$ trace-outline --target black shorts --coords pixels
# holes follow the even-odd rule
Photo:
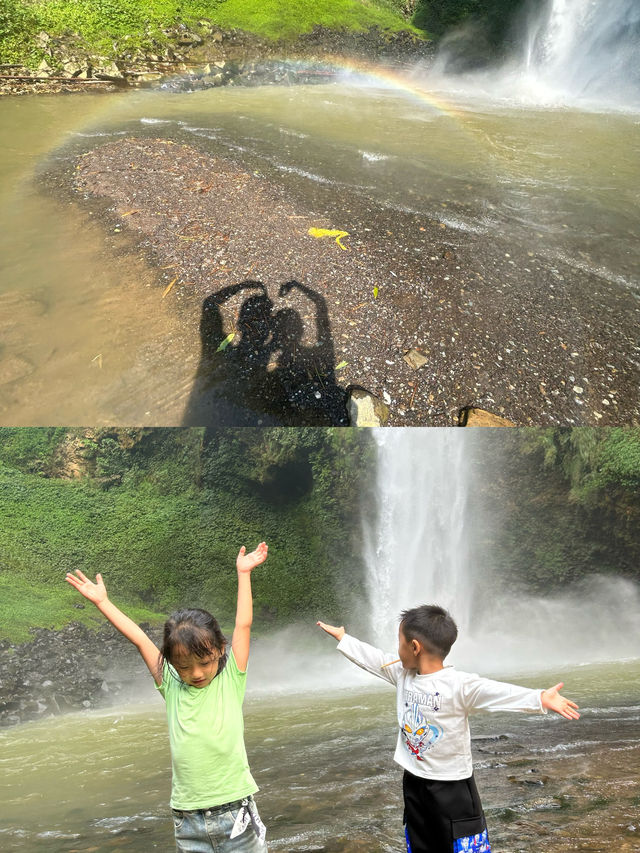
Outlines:
[[[443,781],[423,779],[405,771],[403,779],[404,811],[404,822],[408,853],[478,853],[490,853],[491,849],[489,844],[484,816],[479,796],[473,776],[463,780]]]

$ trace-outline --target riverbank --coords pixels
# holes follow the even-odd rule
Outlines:
[[[241,30],[221,30],[202,21],[198,33],[179,26],[167,31],[168,45],[150,50],[122,50],[114,56],[95,54],[75,36],[53,37],[44,32],[37,35],[37,46],[44,57],[36,69],[14,64],[0,65],[0,95],[46,94],[84,92],[114,92],[122,89],[162,87],[179,77],[184,90],[233,85],[256,85],[274,83],[307,83],[325,79],[331,74],[325,68],[326,61],[339,57],[344,61],[379,62],[388,66],[402,67],[418,62],[429,62],[433,57],[433,43],[408,30],[392,31],[374,27],[362,31],[338,30],[317,26],[310,32],[291,39],[269,39]],[[297,73],[290,65],[298,60],[307,66]]]
[[[346,424],[345,402],[349,388],[364,388],[386,408],[389,425],[452,426],[467,406],[485,409],[519,424],[614,424],[638,422],[640,406],[636,369],[632,360],[638,307],[631,293],[612,286],[606,290],[598,276],[529,252],[527,247],[459,229],[420,215],[378,206],[344,187],[316,185],[313,206],[284,183],[196,147],[180,130],[153,139],[154,126],[143,128],[144,136],[113,141],[89,151],[48,179],[50,192],[68,194],[72,185],[75,197],[111,234],[131,238],[156,272],[159,297],[175,306],[186,328],[201,324],[201,361],[191,399],[184,415],[184,424],[264,425],[272,423]],[[313,236],[311,229],[348,232],[339,242],[332,236]]]

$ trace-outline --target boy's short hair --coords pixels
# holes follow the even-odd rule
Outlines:
[[[442,607],[435,605],[423,605],[402,612],[400,616],[400,627],[407,641],[415,639],[421,643],[427,652],[442,659],[446,657],[457,637],[458,632],[456,624],[450,614]]]

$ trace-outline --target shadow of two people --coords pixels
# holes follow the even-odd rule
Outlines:
[[[347,425],[346,392],[336,384],[334,354],[326,301],[316,291],[297,281],[289,281],[279,286],[279,298],[292,296],[310,300],[315,312],[315,344],[303,343],[305,327],[299,311],[289,306],[275,309],[263,282],[246,280],[222,289],[208,296],[204,301],[200,324],[201,358],[182,424],[204,426],[263,425],[314,426]],[[244,291],[249,291],[241,306],[236,323],[238,340],[225,348],[221,346],[225,338],[222,307],[227,300]]]

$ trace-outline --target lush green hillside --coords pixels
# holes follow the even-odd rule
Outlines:
[[[24,637],[29,626],[59,626],[70,619],[95,620],[94,608],[76,609],[81,600],[64,581],[65,572],[78,568],[92,576],[101,571],[111,595],[139,620],[160,621],[174,605],[206,606],[229,625],[235,606],[235,557],[241,544],[253,547],[264,538],[270,545],[270,559],[255,580],[256,623],[263,626],[285,624],[295,619],[338,610],[337,604],[361,586],[361,565],[353,544],[359,523],[360,456],[370,460],[366,433],[326,430],[251,429],[208,433],[198,429],[118,430],[0,429],[0,632],[14,639]]]
[[[173,0],[4,0],[0,10],[0,57],[2,62],[36,60],[44,56],[36,35],[42,31],[55,38],[73,33],[79,35],[83,50],[99,52],[112,57],[140,48],[149,51],[158,51],[176,39],[176,28],[187,27],[206,38],[209,30],[206,22],[225,30],[237,28],[270,39],[292,39],[319,26],[337,30],[342,29],[362,30],[374,27],[395,31],[412,27],[402,12],[403,0],[253,0],[193,0],[186,4]]]

